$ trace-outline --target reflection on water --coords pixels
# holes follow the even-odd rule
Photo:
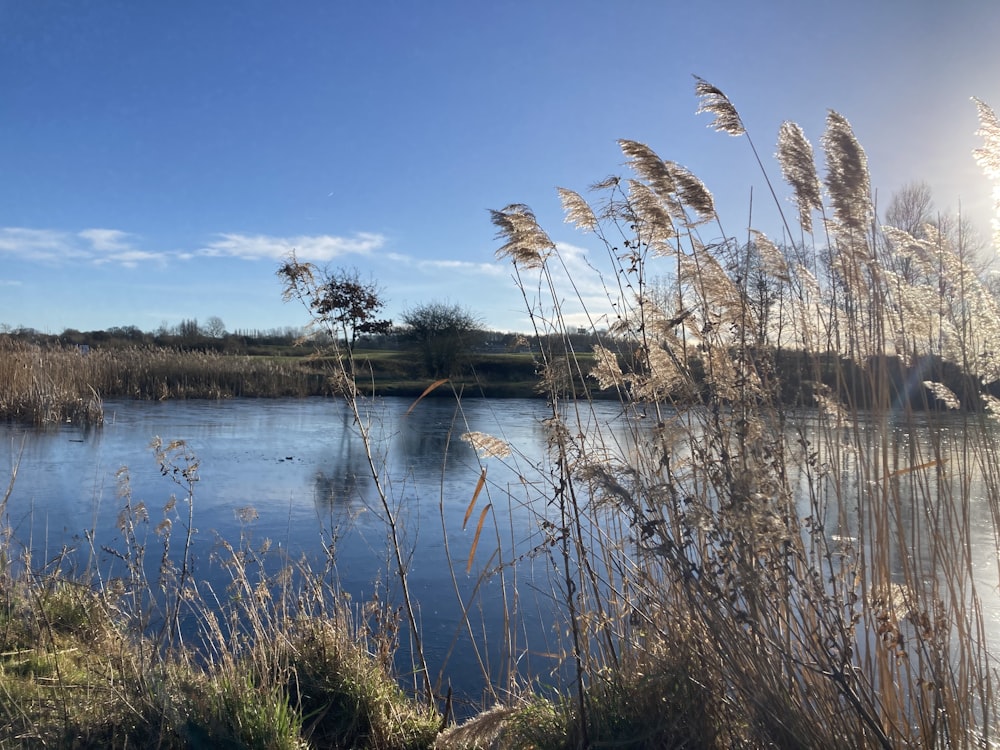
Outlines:
[[[359,504],[366,494],[371,482],[371,476],[362,473],[363,467],[359,464],[353,465],[349,463],[340,466],[333,466],[329,475],[320,470],[316,472],[314,483],[314,494],[318,515],[322,516],[330,514],[333,510],[341,506],[350,506]]]
[[[312,399],[209,402],[107,402],[108,423],[101,429],[84,430],[66,425],[43,431],[0,425],[0,472],[20,460],[19,474],[5,514],[15,538],[43,560],[66,544],[90,552],[83,532],[93,532],[93,550],[122,549],[123,541],[115,523],[120,506],[115,473],[127,465],[132,497],[147,504],[154,526],[175,487],[163,479],[148,447],[153,437],[184,440],[200,461],[200,479],[194,490],[196,575],[224,591],[226,575],[209,564],[216,539],[271,539],[274,555],[305,556],[320,565],[333,545],[342,586],[358,603],[370,598],[377,588],[391,596],[395,581],[387,574],[386,535],[367,453],[350,410],[337,400]],[[462,608],[474,590],[480,565],[465,573],[472,531],[462,529],[462,519],[482,469],[472,449],[457,437],[472,429],[499,434],[531,451],[540,448],[538,421],[542,404],[532,400],[503,402],[502,408],[484,401],[425,400],[407,417],[408,400],[377,401],[370,414],[374,464],[399,520],[404,544],[411,553],[411,587],[417,599],[432,671],[445,667],[456,692],[478,693],[482,680],[480,657],[488,670],[500,669],[489,654],[477,656],[460,624]],[[488,585],[481,607],[471,613],[473,621],[502,631],[502,594]],[[517,539],[529,541],[535,529],[524,509],[497,498],[493,519],[501,528],[519,513]],[[519,484],[518,474],[529,467],[490,467],[491,487],[484,494]],[[535,625],[541,643],[552,622]],[[530,589],[518,594],[526,603],[534,599]],[[248,508],[252,508],[258,520],[247,526]],[[105,574],[115,561],[101,559]],[[457,562],[455,579],[450,573],[452,556]]]
[[[85,430],[66,425],[42,432],[0,425],[0,470],[21,463],[6,519],[18,541],[46,557],[65,544],[82,546],[82,532],[92,529],[95,549],[122,546],[115,523],[120,504],[114,473],[128,465],[133,497],[147,503],[153,518],[175,488],[165,483],[147,446],[154,437],[185,440],[200,462],[200,480],[195,490],[197,576],[219,576],[208,564],[216,535],[232,541],[247,533],[245,508],[252,507],[258,516],[251,531],[255,539],[270,538],[276,551],[322,563],[333,545],[342,586],[357,602],[370,598],[377,586],[392,595],[394,581],[386,565],[386,535],[371,468],[374,464],[400,524],[432,673],[444,669],[458,693],[478,694],[485,671],[491,681],[502,684],[508,662],[542,675],[554,662],[541,654],[555,652],[554,631],[559,628],[542,554],[535,558],[531,551],[545,548],[535,488],[544,478],[536,471],[545,454],[544,403],[530,400],[480,401],[424,400],[408,417],[409,400],[386,399],[376,402],[369,414],[373,454],[367,453],[351,411],[337,400],[174,402],[108,402],[105,428]],[[862,439],[817,441],[807,416],[801,416],[802,437],[789,440],[802,453],[788,465],[812,467],[789,478],[801,514],[814,516],[833,537],[856,543],[871,523],[894,523],[910,543],[887,552],[892,570],[903,581],[906,570],[929,569],[937,550],[927,526],[946,503],[969,499],[958,511],[970,518],[969,559],[995,631],[1000,630],[997,559],[988,488],[975,485],[978,469],[962,466],[964,433],[945,424],[912,434],[898,427],[888,436],[860,425]],[[614,445],[622,416],[619,404],[597,404],[581,428],[596,441]],[[459,435],[467,431],[484,432],[507,441],[517,450],[510,461],[480,460]],[[490,503],[485,541],[466,574],[474,531],[464,521],[485,465],[488,479],[471,518]],[[866,475],[871,464],[850,453],[871,439],[871,450],[886,450],[884,468],[892,481]],[[477,652],[460,614],[477,593],[470,615],[475,633],[490,632],[493,651]],[[519,557],[518,578],[479,582],[479,572],[506,564]],[[899,516],[886,517],[870,495],[872,487],[893,495]],[[835,495],[855,497],[855,513],[833,507]],[[504,619],[504,609],[516,608],[522,619],[514,625]],[[950,463],[946,472],[931,462],[944,455]]]
[[[321,518],[334,514],[339,509],[357,508],[363,505],[370,489],[372,478],[364,445],[360,439],[352,439],[352,415],[344,408],[337,417],[339,423],[334,433],[340,437],[332,439],[329,448],[333,451],[324,458],[324,463],[315,469],[314,486],[314,496],[317,514]]]

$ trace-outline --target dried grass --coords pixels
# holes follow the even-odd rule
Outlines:
[[[56,423],[95,424],[103,420],[103,400],[111,398],[154,400],[166,399],[301,396],[328,392],[329,388],[322,377],[295,364],[284,364],[267,358],[145,347],[82,350],[78,347],[40,346],[0,335],[0,420],[39,425]]]
[[[894,228],[876,227],[866,155],[844,117],[831,112],[823,140],[829,206],[822,202],[811,148],[799,126],[786,122],[779,133],[779,161],[793,192],[802,236],[811,235],[813,211],[827,217],[827,246],[778,247],[759,233],[744,247],[729,238],[702,244],[696,229],[708,212],[702,198],[679,188],[677,171],[642,143],[619,141],[633,172],[624,209],[617,179],[605,180],[589,211],[577,193],[559,191],[569,216],[607,246],[608,301],[619,321],[593,352],[592,383],[621,395],[624,419],[615,430],[595,426],[586,391],[566,380],[550,379],[549,455],[537,465],[548,481],[535,503],[549,542],[553,596],[563,605],[563,652],[571,677],[559,685],[564,709],[541,713],[559,727],[542,742],[520,733],[522,746],[689,747],[694,740],[682,718],[699,716],[697,736],[709,747],[901,747],[988,746],[1000,731],[995,699],[998,637],[985,620],[971,541],[985,511],[1000,536],[1000,443],[988,417],[997,402],[985,385],[1000,382],[997,302],[961,247],[930,227],[919,241]],[[541,352],[544,372],[574,372],[584,367],[568,342],[572,328],[560,315],[565,304],[552,269],[559,250],[534,265],[540,279],[520,275],[524,289],[552,289],[552,300],[526,294],[539,342],[565,342]],[[695,88],[716,129],[738,136],[747,132],[730,99],[699,78]],[[482,719],[484,742],[513,741],[518,711],[487,712]],[[665,702],[655,727],[628,713],[651,693]],[[886,259],[889,247],[918,271],[903,279]],[[995,117],[979,103],[988,151]],[[659,274],[671,284],[667,294],[654,294],[648,283]],[[988,169],[995,155],[976,154]],[[476,721],[461,730],[475,736]]]

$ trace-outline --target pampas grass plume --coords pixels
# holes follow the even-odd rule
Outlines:
[[[696,114],[709,113],[716,117],[710,126],[716,130],[734,136],[740,136],[746,132],[737,110],[728,98],[721,90],[699,77],[695,76],[696,80],[695,92],[701,101]]]
[[[815,165],[813,148],[805,136],[800,126],[793,122],[787,121],[781,124],[779,131],[777,158],[783,173],[784,178],[793,188],[799,213],[799,222],[804,231],[812,233],[812,210],[822,210],[821,188]]]

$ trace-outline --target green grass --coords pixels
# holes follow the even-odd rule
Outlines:
[[[356,631],[349,611],[330,605],[337,593],[333,589],[283,590],[273,582],[238,580],[233,583],[287,597],[269,615],[260,610],[259,599],[245,605],[231,603],[220,613],[217,602],[193,597],[185,603],[189,614],[203,623],[189,645],[153,640],[137,631],[125,591],[107,589],[57,573],[3,577],[0,592],[0,746],[123,748],[146,745],[168,748],[205,747],[262,748],[349,747],[401,750],[431,747],[442,718],[403,694],[388,666]],[[294,614],[289,610],[308,597],[318,609]],[[244,637],[232,637],[230,629],[236,621],[244,623]]]

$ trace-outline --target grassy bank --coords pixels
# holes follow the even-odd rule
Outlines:
[[[0,420],[39,425],[68,422],[80,424],[98,424],[103,417],[103,399],[155,400],[302,397],[332,394],[329,359],[299,347],[296,357],[286,354],[241,355],[157,347],[132,347],[86,348],[56,344],[38,345],[0,335]],[[535,359],[529,353],[476,356],[466,374],[452,380],[471,395],[495,397],[532,397],[538,395]],[[430,379],[423,374],[411,351],[358,350],[359,389],[366,394],[417,397],[426,389]]]
[[[7,533],[0,543],[0,747],[124,748],[142,746],[165,748],[254,748],[357,747],[410,749],[429,747],[442,723],[436,711],[404,695],[393,671],[392,612],[374,602],[363,609],[348,607],[327,570],[314,570],[289,562],[269,571],[265,567],[266,548],[220,541],[213,560],[230,574],[225,591],[213,591],[188,568],[197,462],[182,443],[155,446],[163,474],[176,477],[187,493],[181,504],[172,499],[162,508],[162,521],[153,528],[150,509],[131,497],[126,473],[121,474],[120,546],[102,551],[115,561],[114,575],[77,567],[87,549],[39,563]],[[14,478],[0,501],[0,516],[5,517]]]

